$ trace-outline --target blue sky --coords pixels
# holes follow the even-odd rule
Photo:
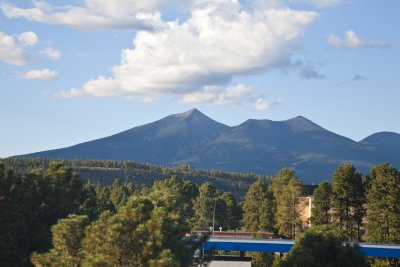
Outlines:
[[[0,111],[3,115],[0,139],[0,157],[63,147],[105,136],[196,107],[211,118],[229,125],[237,125],[249,118],[282,120],[301,115],[330,130],[358,141],[375,132],[390,131],[399,133],[400,97],[398,71],[400,67],[400,35],[398,31],[400,2],[396,0],[376,1],[354,0],[249,0],[239,2],[235,0],[148,0],[6,1],[0,3]]]

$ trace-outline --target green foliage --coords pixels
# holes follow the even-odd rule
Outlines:
[[[128,189],[123,185],[119,179],[115,179],[113,183],[112,183],[110,195],[109,199],[116,209],[126,204],[128,199],[129,195]]]
[[[67,218],[59,220],[57,224],[52,227],[52,248],[47,252],[43,253],[46,249],[37,250],[31,257],[31,262],[36,266],[189,266],[192,262],[192,257],[197,243],[186,239],[185,234],[190,231],[188,216],[193,212],[191,203],[198,193],[197,186],[190,182],[175,177],[166,180],[157,182],[148,192],[148,196],[139,196],[134,187],[121,184],[118,180],[111,187],[101,186],[94,187],[89,183],[80,188],[83,199],[75,209],[79,212],[85,212],[89,215],[71,215]],[[47,181],[52,181],[51,177],[63,175],[58,169],[64,167],[56,165],[47,172],[35,172],[38,176],[47,174],[51,175]],[[225,193],[224,197],[232,202],[236,203],[231,195]],[[130,194],[134,194],[125,201],[125,197]],[[100,210],[105,210],[98,216]]]
[[[316,189],[313,194],[313,200],[312,215],[311,219],[312,225],[316,226],[323,225],[329,225],[331,221],[329,212],[331,208],[331,204],[332,188],[330,184],[326,181],[322,181]]]
[[[348,244],[344,246],[342,244],[343,239],[336,231],[321,227],[312,227],[312,228],[303,233],[296,241],[296,242],[289,254],[280,262],[275,264],[275,266],[288,267],[358,267],[369,266],[361,253],[354,247]]]
[[[50,248],[51,240],[50,229],[52,225],[56,223],[59,218],[65,217],[69,214],[74,213],[79,213],[83,199],[82,194],[82,190],[83,184],[79,177],[70,169],[56,163],[51,163],[48,170],[37,169],[26,175],[15,175],[11,172],[5,173],[1,170],[0,193],[0,206],[2,216],[0,216],[0,243],[2,263],[11,266],[29,266],[29,258],[32,251],[44,252]]]
[[[209,183],[203,183],[199,188],[199,196],[194,200],[194,204],[195,216],[193,221],[193,227],[198,230],[209,230],[213,224],[214,206],[216,210],[217,189]],[[215,225],[218,226],[218,224]]]
[[[221,196],[220,198],[224,204],[226,209],[220,213],[225,214],[225,216],[223,222],[218,226],[222,226],[224,230],[229,230],[236,229],[240,227],[240,220],[242,217],[242,212],[237,203],[236,200],[230,192],[224,192]]]
[[[182,220],[177,220],[169,213],[167,208],[163,207],[156,207],[149,198],[132,196],[128,201],[127,205],[120,208],[114,216],[108,212],[104,213],[98,220],[88,227],[83,244],[84,266],[188,266],[191,261],[192,250],[184,245],[183,238],[188,229],[187,225],[181,224]]]
[[[292,238],[302,231],[301,226],[299,203],[304,187],[291,169],[283,169],[276,174],[268,186],[269,178],[238,174],[229,174],[217,171],[202,171],[183,166],[174,169],[126,162],[100,161],[63,161],[82,173],[96,171],[117,177],[115,170],[124,171],[124,177],[128,177],[130,173],[140,173],[141,186],[116,180],[110,185],[86,183],[69,167],[58,162],[50,162],[46,160],[7,159],[6,166],[17,164],[14,170],[30,169],[29,173],[12,173],[0,161],[0,243],[0,265],[11,266],[31,266],[29,259],[32,251],[36,251],[31,257],[32,263],[38,266],[187,266],[192,262],[193,246],[186,243],[184,236],[192,226],[197,229],[209,230],[213,223],[213,217],[215,208],[215,231],[221,226],[225,230],[239,228],[242,214],[233,194],[219,189],[237,186],[242,178],[241,193],[251,184],[243,203],[244,223],[248,231],[274,231],[285,237]],[[329,207],[333,208],[333,222],[348,240],[360,240],[363,233],[362,219],[368,207],[367,237],[370,242],[400,242],[400,173],[388,163],[372,168],[368,183],[363,183],[363,177],[357,173],[351,164],[343,164],[334,174],[332,187],[326,182],[321,183],[314,192],[313,225],[329,224]],[[274,258],[270,253],[252,253],[255,266],[271,266]],[[317,228],[315,238],[318,242],[336,235]],[[176,177],[176,173],[182,173],[183,178],[191,177],[192,182]],[[336,250],[340,255],[335,260],[343,260],[342,250]],[[385,266],[386,262],[375,260],[374,264]],[[151,188],[143,186],[156,179]],[[368,202],[366,206],[364,192],[366,187]],[[344,265],[307,265],[312,266],[348,266]],[[281,264],[288,264],[291,255]],[[48,169],[33,169],[45,165]],[[216,183],[198,183],[210,180]],[[333,246],[337,240],[326,244]],[[275,267],[281,263],[275,259]],[[145,179],[146,175],[152,176],[150,180]],[[229,186],[225,183],[232,178]],[[301,250],[305,253],[312,253],[307,250]],[[162,180],[167,174],[170,178]]]
[[[90,181],[95,184],[111,185],[116,177],[120,177],[128,183],[132,183],[136,185],[151,187],[155,181],[166,179],[174,175],[179,177],[184,180],[188,180],[199,185],[203,183],[209,182],[221,190],[231,192],[238,200],[243,198],[250,184],[259,179],[268,179],[264,176],[250,173],[240,173],[226,172],[218,170],[208,170],[194,169],[187,165],[179,166],[174,168],[163,166],[158,166],[130,161],[92,160],[81,160],[65,159],[58,161],[65,166],[70,167],[76,172],[85,180]],[[47,169],[52,160],[37,158],[7,158],[4,161],[7,168],[11,168],[16,174],[21,175],[28,173],[36,168]]]
[[[204,183],[199,188],[199,196],[193,201],[194,213],[194,217],[192,220],[192,225],[195,230],[211,230],[214,222],[214,230],[218,230],[220,226],[224,230],[235,229],[238,227],[241,213],[236,201],[231,193],[223,192],[217,189],[209,183]]]
[[[245,200],[243,206],[245,227],[247,231],[255,232],[260,231],[274,231],[275,223],[275,211],[276,213],[275,201],[272,192],[268,186],[261,181],[257,181],[251,185],[245,197]]]
[[[81,246],[81,242],[84,236],[84,230],[88,223],[88,217],[84,215],[79,216],[75,215],[71,215],[64,219],[60,219],[56,225],[51,228],[53,249],[52,247],[49,252],[40,254],[41,253],[35,253],[31,256],[31,260],[34,266],[40,267],[49,266],[80,266],[82,259]]]
[[[155,182],[151,190],[151,197],[156,204],[157,202],[157,206],[162,206],[168,209],[168,211],[184,218],[188,221],[194,216],[193,203],[194,199],[198,196],[198,187],[193,183],[189,181],[184,181],[180,179],[176,176],[172,176],[171,178],[164,180]]]
[[[392,266],[391,262],[387,259],[374,259],[372,262],[371,267],[390,267]]]
[[[367,194],[367,203],[368,209],[367,222],[367,233],[368,241],[375,242],[400,243],[400,172],[392,166],[388,164],[383,164],[372,168],[370,173],[369,188]]]
[[[332,189],[332,200],[333,216],[334,222],[338,229],[343,232],[348,240],[355,241],[361,241],[362,235],[363,234],[362,223],[365,213],[365,187],[363,181],[362,175],[357,172],[352,164],[342,164],[335,172],[333,176]]]
[[[6,266],[24,266],[27,262],[26,252],[27,248],[26,240],[27,230],[27,226],[24,219],[24,214],[20,209],[20,205],[14,199],[12,194],[10,194],[12,183],[12,174],[5,175],[4,166],[0,161],[0,236],[0,262]]]
[[[90,220],[93,220],[97,218],[97,216],[102,212],[97,209],[97,198],[96,189],[92,184],[88,182],[83,187],[81,192],[82,196],[81,195],[82,200],[78,210],[79,210],[79,214],[83,214],[88,216]]]
[[[95,189],[96,195],[96,209],[98,213],[99,214],[100,214],[105,211],[110,211],[115,212],[115,207],[111,200],[111,189],[109,186],[105,186],[98,184]]]
[[[270,252],[265,253],[255,252],[249,252],[245,255],[252,258],[252,266],[255,267],[272,267],[275,259],[275,257],[274,253],[268,253]]]
[[[303,185],[300,180],[296,178],[293,171],[289,169],[283,169],[279,171],[272,181],[272,191],[274,196],[276,200],[276,227],[280,235],[287,238],[294,238],[298,233],[302,231],[302,221],[300,215],[300,198],[302,195]]]

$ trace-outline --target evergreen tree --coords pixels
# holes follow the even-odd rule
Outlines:
[[[185,244],[183,240],[184,235],[189,229],[187,225],[175,222],[183,219],[177,219],[164,207],[156,207],[149,198],[132,196],[128,201],[127,205],[120,208],[114,216],[108,212],[103,213],[97,221],[93,223],[87,228],[86,237],[83,241],[83,251],[84,259],[83,266],[189,266],[192,260],[193,249]]]
[[[86,215],[88,216],[90,220],[93,220],[97,218],[97,217],[102,211],[99,212],[97,209],[97,201],[96,188],[89,182],[83,186],[82,190],[82,194],[81,199],[82,197],[81,203],[79,207],[79,214]]]
[[[59,219],[58,223],[51,228],[52,236],[52,242],[53,248],[49,252],[40,254],[35,252],[31,257],[31,260],[34,266],[42,267],[47,266],[63,266],[67,267],[72,266],[80,266],[83,259],[81,249],[81,242],[84,237],[84,230],[88,223],[88,217],[84,215],[79,216],[75,215],[70,215],[67,219]]]
[[[168,210],[169,214],[174,216],[174,218],[184,220],[182,221],[176,221],[176,223],[181,224],[188,224],[193,217],[194,213],[193,206],[193,202],[198,194],[198,190],[196,185],[190,182],[184,181],[173,175],[171,178],[161,181],[156,181],[153,186],[151,190],[150,196],[157,207],[163,207]]]
[[[20,207],[19,203],[16,202],[12,192],[12,181],[16,181],[16,179],[11,172],[6,175],[3,163],[0,160],[0,263],[5,266],[25,266],[28,264],[26,254],[28,249],[26,246],[26,234],[27,228],[24,216]]]
[[[344,232],[347,239],[351,241],[361,241],[363,232],[362,223],[365,212],[365,189],[361,174],[357,173],[353,165],[351,164],[342,164],[335,172],[333,176],[332,189],[332,201],[333,217],[335,225],[339,228],[339,230]]]
[[[331,203],[332,189],[331,185],[326,181],[322,181],[319,185],[315,190],[313,194],[313,198],[312,202],[313,202],[311,222],[313,226],[325,225],[329,225],[331,220],[329,212],[331,208]]]
[[[0,218],[0,248],[4,248],[0,257],[4,257],[8,259],[12,259],[10,266],[29,266],[29,260],[30,254],[34,251],[41,253],[48,250],[51,245],[51,237],[50,228],[59,219],[66,216],[71,213],[77,213],[82,203],[82,181],[72,170],[57,163],[51,163],[48,170],[36,169],[25,175],[13,175],[10,171],[5,175],[3,174],[0,180],[0,211],[2,215]],[[5,258],[3,262],[8,262]]]
[[[214,210],[216,210],[217,193],[217,189],[209,183],[203,183],[199,188],[199,195],[194,201],[194,206],[195,216],[193,221],[193,225],[195,229],[200,230],[209,230],[213,224]],[[218,227],[216,223],[214,222],[215,227]]]
[[[274,197],[276,198],[282,194],[291,179],[298,179],[295,175],[294,171],[288,168],[283,168],[274,176],[272,180],[271,187]]]
[[[298,233],[302,231],[302,223],[300,211],[300,199],[302,192],[302,183],[297,178],[291,178],[288,183],[285,190],[283,190],[281,195],[276,196],[277,207],[276,218],[276,225],[279,234],[285,237],[290,238],[295,238]]]
[[[276,204],[276,222],[275,227],[280,235],[287,238],[294,238],[298,232],[302,230],[302,225],[300,215],[300,198],[302,194],[303,188],[302,184],[295,175],[294,171],[285,167],[277,173],[272,179],[271,188]]]
[[[243,217],[246,230],[254,233],[267,231],[270,232],[275,232],[275,211],[276,213],[275,200],[271,188],[260,180],[258,180],[250,186],[249,190],[247,191],[243,205]],[[249,252],[245,255],[252,257],[252,266],[271,266],[275,255],[271,253]]]
[[[272,192],[269,187],[260,181],[257,181],[251,185],[245,197],[243,206],[244,218],[245,227],[247,231],[255,232],[260,231],[274,231],[275,221],[275,203],[274,198]]]
[[[97,184],[95,189],[96,195],[96,209],[98,214],[100,214],[104,212],[104,211],[108,211],[115,212],[116,210],[115,206],[114,205],[110,200],[111,190],[109,186],[105,186],[98,184]]]
[[[369,266],[362,254],[354,247],[350,245],[342,246],[343,238],[335,231],[322,227],[312,227],[301,235],[296,241],[296,242],[287,256],[280,262],[276,262],[273,266],[288,267],[337,267],[363,267]]]
[[[400,172],[391,165],[386,163],[372,168],[370,172],[370,185],[367,194],[367,204],[368,208],[367,221],[367,235],[368,241],[374,242],[391,243],[400,243]]]
[[[222,225],[223,229],[228,230],[236,229],[240,226],[239,221],[241,217],[241,211],[235,199],[232,194],[228,192],[224,192],[220,198],[224,203],[226,210],[223,214],[226,214],[225,221],[226,223]]]
[[[129,196],[128,191],[128,189],[124,186],[120,180],[121,179],[115,179],[111,187],[110,198],[111,203],[113,204],[116,209],[117,209],[120,207],[125,205]]]

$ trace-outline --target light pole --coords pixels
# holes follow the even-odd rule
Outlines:
[[[212,235],[214,235],[215,218],[216,204],[216,198],[214,198],[214,203],[213,218],[213,222],[212,231]]]

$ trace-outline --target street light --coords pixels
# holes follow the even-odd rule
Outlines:
[[[216,198],[214,198],[214,205],[213,216],[213,220],[212,233],[213,237],[214,236],[214,232],[215,226],[214,228],[215,224],[215,218],[216,204]]]

